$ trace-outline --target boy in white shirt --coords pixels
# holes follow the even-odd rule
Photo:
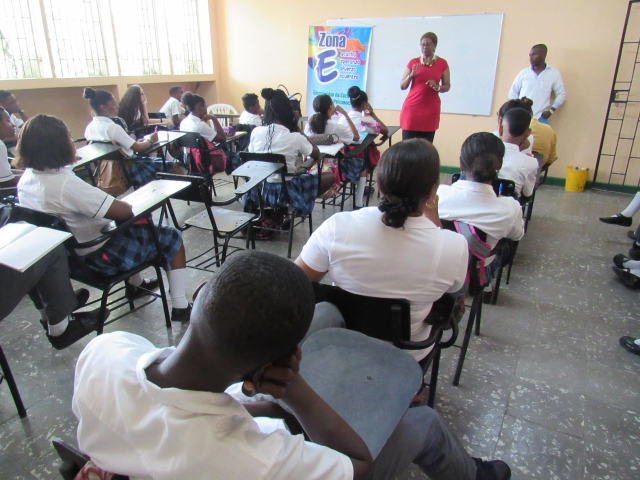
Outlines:
[[[0,107],[0,187],[10,187],[16,185],[19,178],[16,178],[16,174],[21,174],[21,171],[12,169],[8,159],[8,151],[6,146],[2,139],[9,137],[14,134],[14,127],[10,121],[8,112],[4,109]]]
[[[15,97],[10,91],[0,90],[0,106],[6,110],[10,116],[10,121],[14,128],[14,138],[0,137],[1,140],[8,143],[16,143],[18,135],[22,126],[29,118],[29,117],[22,108]]]
[[[506,151],[503,160],[502,167],[498,173],[499,178],[511,180],[515,182],[517,196],[529,197],[533,194],[538,173],[539,165],[536,159],[521,152],[519,146],[531,133],[530,127],[531,117],[528,111],[522,108],[514,108],[505,113],[499,128],[500,137],[504,142]]]
[[[244,110],[241,114],[238,120],[238,124],[242,124],[258,126],[262,126],[262,120],[261,115],[263,115],[264,111],[260,104],[258,96],[253,93],[247,93],[242,98]]]
[[[170,97],[165,104],[161,107],[159,111],[165,114],[166,118],[176,127],[180,124],[180,121],[184,118],[186,111],[182,105],[181,100],[184,93],[182,87],[176,85],[169,88]]]

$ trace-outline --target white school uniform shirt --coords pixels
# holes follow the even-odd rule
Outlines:
[[[15,177],[11,169],[11,166],[8,160],[8,153],[6,145],[0,139],[0,183],[9,181],[14,179]]]
[[[209,124],[193,114],[189,114],[186,118],[181,121],[180,126],[180,131],[199,133],[203,137],[212,142],[213,142],[217,134],[216,130],[212,127]]]
[[[516,194],[519,198],[521,194],[527,198],[532,195],[535,187],[540,166],[536,159],[519,151],[519,146],[505,142],[505,153],[501,169],[498,173],[498,177],[504,179],[513,180],[516,185]]]
[[[313,150],[312,144],[307,140],[305,136],[298,132],[290,132],[287,127],[275,123],[268,126],[264,126],[256,127],[252,132],[248,151],[255,153],[266,153],[283,154],[286,160],[288,173],[295,173],[297,165],[297,160],[300,154],[307,156],[311,154]],[[278,183],[282,180],[280,174],[274,174],[266,180],[270,183]]]
[[[173,123],[173,115],[182,115],[187,112],[182,106],[181,102],[174,97],[170,97],[160,109],[159,111],[165,114],[167,119]]]
[[[566,94],[562,78],[559,71],[550,65],[546,65],[546,68],[538,75],[531,66],[522,70],[517,76],[512,85],[508,95],[510,99],[517,99],[525,96],[533,101],[532,109],[534,118],[540,118],[541,114],[552,106],[556,109],[562,105],[566,98]],[[552,92],[556,95],[553,104],[551,104],[551,96]]]
[[[81,353],[76,366],[72,410],[79,421],[77,436],[79,448],[104,470],[129,476],[133,480],[172,480],[177,478],[211,480],[236,479],[287,480],[349,480],[353,478],[352,462],[347,456],[323,446],[305,441],[303,435],[292,435],[285,430],[263,431],[260,418],[253,418],[245,408],[228,394],[159,387],[147,379],[145,368],[162,361],[175,351],[174,347],[158,348],[140,336],[125,332],[115,332],[101,335],[90,342]]]
[[[94,116],[93,120],[88,124],[85,130],[84,135],[87,141],[114,142],[119,145],[124,156],[128,158],[134,156],[134,151],[130,148],[136,141],[132,138],[127,133],[121,126],[115,123],[109,117],[99,116]]]
[[[262,116],[254,114],[245,110],[240,114],[239,120],[238,118],[238,123],[241,124],[260,126],[262,125]]]
[[[336,213],[319,226],[302,250],[301,257],[307,266],[319,272],[327,272],[335,285],[352,293],[378,297],[407,299],[411,306],[411,339],[419,341],[428,338],[431,327],[424,322],[434,303],[446,292],[455,292],[462,288],[466,278],[468,259],[468,247],[464,237],[454,232],[440,229],[424,216],[407,218],[404,228],[387,227],[382,221],[382,214],[377,207],[369,207],[351,212]],[[419,360],[426,356],[429,350],[406,351]]]
[[[375,134],[376,133],[375,129],[363,124],[363,122],[372,124],[377,122],[372,117],[368,116],[363,112],[356,111],[351,109],[347,114],[354,124],[358,132],[363,132]],[[345,116],[341,116],[338,122],[341,125],[349,126]]]
[[[48,169],[42,171],[26,168],[18,184],[18,193],[21,205],[34,210],[53,214],[61,216],[78,242],[82,243],[93,240],[101,236],[100,230],[112,221],[104,218],[115,198],[99,189],[90,185],[76,176],[71,166],[66,166],[56,170]],[[100,248],[105,242],[90,248],[84,249],[77,249],[77,253],[82,256],[92,252]]]
[[[340,142],[348,145],[353,142],[353,134],[349,126],[338,123],[333,120],[329,119],[327,122],[325,129],[324,134],[334,134],[338,136]],[[318,134],[312,131],[311,127],[309,122],[307,122],[304,129],[305,135],[310,136]]]
[[[521,206],[513,197],[497,197],[491,185],[464,180],[459,180],[451,185],[440,185],[437,190],[438,198],[438,214],[441,219],[453,221],[457,220],[474,226],[487,233],[487,241],[493,248],[501,238],[508,238],[514,240],[520,240],[524,234],[524,225]]]
[[[521,152],[528,155],[532,155],[534,143],[534,138],[533,134],[531,134],[526,138],[529,142],[530,146],[526,149],[522,150]],[[493,132],[492,132],[495,136],[500,137],[499,131],[497,130]]]

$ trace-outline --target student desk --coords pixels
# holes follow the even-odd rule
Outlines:
[[[217,144],[215,145],[221,146],[225,145],[229,147],[229,149],[233,152],[235,152],[237,147],[238,141],[245,137],[247,134],[247,132],[241,131],[240,132],[236,132],[233,136],[227,137],[225,141]]]
[[[302,359],[299,372],[305,380],[362,438],[375,460],[408,408],[422,381],[422,370],[414,358],[404,351],[384,342],[347,329],[331,328],[318,331],[311,335],[302,346]]]
[[[390,148],[392,144],[392,136],[401,128],[398,126],[388,126],[388,134],[386,135],[386,139],[388,139],[389,145]]]
[[[162,155],[163,169],[166,173],[166,157],[167,149],[168,145],[177,140],[185,136],[187,132],[175,131],[157,131],[158,141],[153,144],[149,149],[138,155],[148,157],[152,152],[160,151]]]
[[[191,182],[184,181],[164,180],[154,180],[121,199],[132,206],[133,213],[136,218],[140,218],[144,217],[153,211],[163,206],[168,200],[172,196],[190,186]]]
[[[74,171],[82,167],[85,167],[89,176],[91,183],[95,186],[94,176],[90,166],[93,162],[97,163],[105,159],[120,160],[122,157],[118,152],[121,148],[110,143],[93,143],[77,149],[76,154],[78,159],[72,166]]]

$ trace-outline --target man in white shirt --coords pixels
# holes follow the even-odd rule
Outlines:
[[[510,472],[506,464],[471,459],[441,418],[428,407],[410,408],[374,464],[364,440],[298,375],[301,352],[297,346],[307,332],[314,314],[314,292],[303,271],[285,259],[265,252],[251,251],[233,256],[201,291],[195,302],[190,326],[178,347],[158,349],[142,337],[124,332],[104,334],[92,341],[80,355],[76,369],[73,410],[79,421],[78,446],[103,470],[138,478],[261,479],[293,480],[348,479],[392,479],[414,459],[432,479],[510,479]],[[245,395],[264,393],[280,399],[291,414],[274,402],[240,403],[224,391],[231,385],[241,381]],[[274,426],[265,416],[297,420],[311,440]]]
[[[529,136],[531,132],[530,127],[531,116],[527,110],[520,108],[515,108],[507,112],[499,129],[500,136],[504,143],[506,149],[501,169],[498,173],[499,178],[511,180],[515,182],[517,196],[530,197],[533,193],[535,186],[539,169],[539,163],[535,158],[520,152],[519,146],[525,138]]]
[[[242,98],[244,110],[241,114],[238,120],[239,124],[262,126],[262,119],[261,115],[264,113],[257,95],[253,93],[247,93]]]
[[[186,111],[182,105],[181,102],[183,91],[182,87],[176,85],[169,88],[170,97],[165,104],[161,107],[159,111],[165,114],[166,118],[176,127],[180,124],[180,121],[184,118]]]
[[[517,76],[511,87],[508,95],[510,99],[515,99],[527,97],[533,101],[534,117],[547,124],[548,119],[565,101],[566,95],[561,75],[558,70],[551,66],[546,64],[547,46],[542,44],[532,46],[529,56],[531,67],[523,69]],[[551,100],[552,92],[554,96],[553,104]]]

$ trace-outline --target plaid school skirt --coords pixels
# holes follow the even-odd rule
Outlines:
[[[340,171],[341,176],[345,179],[351,183],[357,184],[359,180],[361,174],[365,167],[365,161],[364,157],[360,158],[355,157],[353,158],[347,158],[342,160],[339,165]]]
[[[87,267],[105,276],[110,276],[127,271],[156,256],[156,250],[151,231],[146,225],[135,224],[115,235],[104,245],[99,249],[79,258]],[[162,268],[167,271],[172,270],[169,263],[178,252],[182,243],[181,232],[173,227],[162,225],[157,227],[159,243],[164,256],[162,264]]]
[[[287,180],[287,191],[295,214],[306,216],[312,212],[315,205],[315,200],[317,196],[319,184],[319,175],[303,174]],[[264,201],[264,207],[274,209],[283,208],[288,206],[281,183],[274,183],[264,182],[262,187],[253,188],[245,197],[245,208],[258,208],[259,204],[259,189],[262,188],[262,193]]]
[[[137,187],[142,186],[156,179],[156,174],[159,172],[164,172],[162,158],[146,157],[134,158],[130,163],[131,167],[127,171],[130,184]],[[168,172],[173,168],[174,162],[170,161],[166,161],[166,168]]]

